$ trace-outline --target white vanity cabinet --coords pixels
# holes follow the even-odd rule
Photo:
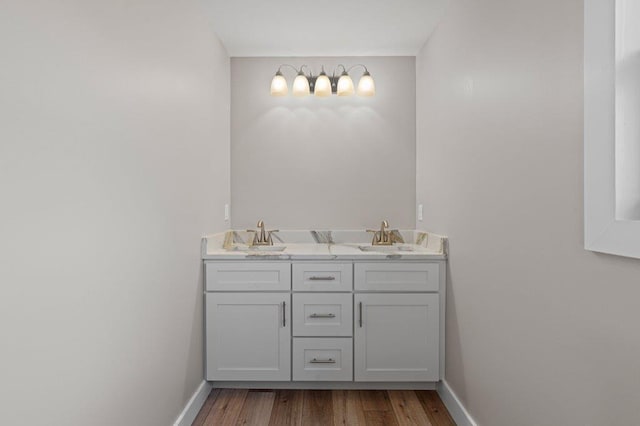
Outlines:
[[[291,382],[290,386],[312,386],[311,382],[325,383],[318,386],[349,386],[357,388],[376,386],[383,382],[412,387],[439,381],[444,370],[444,260],[385,260],[372,261],[220,261],[205,261],[206,379],[219,382],[252,382],[251,386],[269,386],[269,382]]]
[[[290,263],[274,262],[206,262],[205,267],[205,286],[206,372],[206,379],[217,381],[289,381],[291,377],[291,300]]]
[[[355,265],[355,326],[354,331],[355,381],[385,382],[438,381],[440,377],[440,285],[445,283],[441,279],[439,263],[393,262],[359,262]]]

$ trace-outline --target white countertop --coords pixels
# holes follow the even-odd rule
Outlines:
[[[400,230],[397,235],[401,236],[404,242],[388,246],[371,246],[371,235],[362,230],[352,231],[282,231],[273,234],[274,246],[251,247],[246,243],[251,241],[251,233],[230,230],[223,233],[209,235],[202,237],[202,259],[207,260],[397,260],[446,260],[447,241],[446,237],[416,230]]]

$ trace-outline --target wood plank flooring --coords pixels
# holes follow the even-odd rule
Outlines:
[[[378,391],[344,390],[258,390],[236,389],[213,389],[194,422],[192,426],[233,426],[240,425],[263,426],[339,426],[405,426],[409,425],[428,426],[456,426],[438,395],[435,391],[412,391],[400,390]]]

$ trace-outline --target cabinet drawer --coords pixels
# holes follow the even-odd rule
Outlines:
[[[351,293],[346,294],[342,293],[295,293],[293,296],[293,312],[292,316],[293,336],[352,336],[352,314],[353,310],[352,297]]]
[[[293,291],[345,291],[350,292],[352,289],[352,263],[334,263],[330,264],[324,263],[293,263]]]
[[[293,381],[353,381],[353,360],[352,338],[293,338]]]
[[[205,264],[206,284],[206,291],[289,291],[291,288],[291,264],[279,262],[208,262]]]
[[[437,292],[439,289],[439,263],[386,263],[355,263],[355,289],[362,291],[389,291],[400,292],[404,291],[427,292]]]

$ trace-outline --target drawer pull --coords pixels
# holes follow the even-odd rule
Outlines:
[[[332,313],[324,314],[318,314],[314,313],[309,316],[311,318],[335,318],[336,316],[336,315]]]
[[[331,281],[335,280],[335,277],[331,276],[312,276],[308,278],[311,281]]]
[[[335,364],[336,362],[336,360],[330,358],[328,359],[317,359],[315,358],[311,360],[310,363],[315,364]]]

